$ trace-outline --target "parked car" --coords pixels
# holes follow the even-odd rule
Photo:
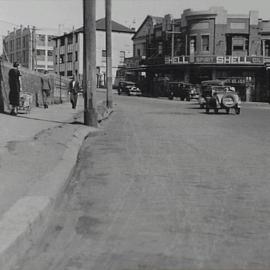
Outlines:
[[[168,88],[167,92],[168,98],[172,100],[175,97],[179,97],[183,102],[183,100],[190,101],[191,97],[192,98],[194,97],[192,95],[195,94],[195,88],[193,84],[177,81],[172,81],[168,83]],[[191,93],[192,91],[192,94]]]
[[[140,96],[142,94],[141,90],[137,87],[135,82],[127,81],[120,81],[119,84],[118,91],[118,95],[125,94],[129,95],[127,96],[133,95]]]
[[[213,109],[216,114],[221,109],[225,109],[226,113],[229,114],[230,110],[230,109],[234,109],[236,114],[240,114],[240,106],[241,102],[240,98],[233,88],[228,86],[212,86],[213,90],[214,91],[212,96],[206,98],[206,103],[205,105],[206,113],[209,113],[210,109]]]

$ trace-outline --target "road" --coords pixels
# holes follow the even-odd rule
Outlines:
[[[241,115],[212,114],[207,115],[194,103],[137,97],[115,96],[114,114],[103,125],[99,135],[86,140],[81,150],[76,168],[58,202],[50,225],[47,231],[18,265],[19,270],[196,270],[266,270],[270,269],[270,165],[270,109],[250,106],[242,108]]]

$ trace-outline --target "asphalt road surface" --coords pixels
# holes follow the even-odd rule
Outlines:
[[[244,106],[240,115],[220,113],[207,115],[194,103],[137,97],[115,96],[114,114],[103,124],[101,133],[86,140],[81,150],[76,168],[57,205],[50,225],[45,235],[37,242],[17,267],[21,270],[224,270],[270,270],[270,108]]]

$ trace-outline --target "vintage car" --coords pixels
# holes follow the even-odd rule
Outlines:
[[[224,86],[224,82],[220,80],[208,80],[206,81],[202,81],[201,84],[200,94],[198,100],[200,107],[201,108],[205,108],[206,102],[207,99],[213,96],[213,94],[216,88]]]
[[[230,109],[234,109],[236,114],[240,114],[240,106],[241,102],[240,98],[237,93],[236,93],[234,88],[227,86],[212,86],[213,90],[213,93],[211,97],[207,97],[206,99],[205,110],[206,108],[206,113],[209,113],[210,109],[213,109],[216,114],[220,109],[224,109],[228,115],[230,113]]]
[[[119,82],[118,91],[118,95],[125,94],[129,95],[128,96],[132,95],[136,96],[140,96],[142,94],[141,90],[137,87],[135,82],[127,81],[121,81]]]
[[[178,81],[170,81],[172,82],[168,82],[168,88],[167,92],[168,98],[172,100],[174,97],[178,97],[179,98],[183,101],[183,100],[190,101],[191,98],[196,97],[196,90],[195,86],[189,83],[182,82]]]

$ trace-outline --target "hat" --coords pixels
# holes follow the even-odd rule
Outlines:
[[[13,65],[13,67],[18,67],[20,64],[18,62],[14,62]]]

